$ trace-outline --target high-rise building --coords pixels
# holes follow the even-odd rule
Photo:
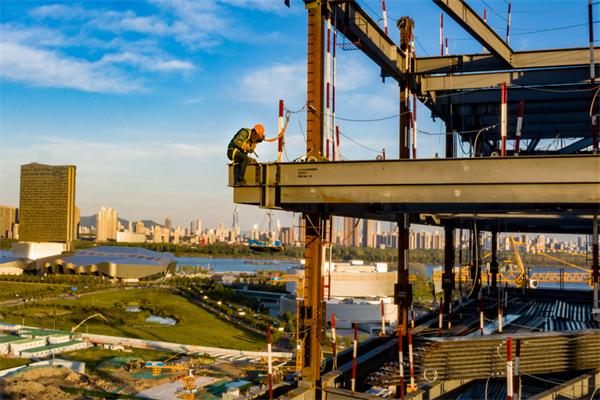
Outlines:
[[[75,208],[74,221],[74,227],[73,225],[74,233],[74,237],[75,239],[79,239],[79,232],[81,213],[79,207],[76,206]]]
[[[7,238],[14,239],[14,233],[13,228],[17,221],[17,208],[13,207],[5,206],[0,206],[0,238]]]
[[[71,249],[71,243],[76,235],[74,230],[75,224],[75,191],[76,169],[75,165],[59,166],[54,166],[35,163],[21,165],[20,199],[19,212],[20,234],[20,240],[27,242],[56,242],[65,243],[67,251]]]
[[[96,218],[96,241],[101,242],[117,239],[118,224],[117,211],[111,208],[102,207],[98,212]]]
[[[172,230],[172,221],[168,216],[165,220],[165,228],[169,230],[170,233]]]
[[[145,235],[146,229],[144,223],[140,220],[135,223],[135,233],[144,233]]]
[[[239,233],[239,212],[237,207],[238,206],[234,207],[232,223],[232,228],[237,232],[235,233]]]
[[[363,247],[376,247],[376,236],[374,230],[374,221],[367,219],[363,219],[362,244]]]
[[[359,219],[353,218],[344,217],[344,227],[343,246],[358,247],[360,244],[361,230],[359,225],[360,221]]]
[[[199,219],[191,221],[190,228],[190,234],[193,235],[201,235],[202,231],[202,223],[201,219]]]

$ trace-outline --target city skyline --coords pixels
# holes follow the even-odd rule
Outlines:
[[[289,109],[301,109],[305,98],[306,15],[301,1],[293,1],[290,10],[279,0],[174,1],[122,2],[1,2],[0,81],[2,96],[0,127],[0,204],[18,205],[18,166],[29,162],[78,165],[78,202],[82,215],[91,215],[107,203],[134,220],[145,218],[161,221],[169,214],[175,224],[186,224],[193,215],[205,215],[205,222],[214,225],[229,219],[232,207],[231,190],[226,187],[226,145],[238,128],[262,122],[271,137],[277,125],[277,102],[282,97]],[[398,85],[389,79],[382,84],[377,67],[357,51],[339,51],[336,115],[361,119],[393,116],[398,110]],[[511,46],[516,50],[550,47],[587,47],[587,26],[580,26],[555,32],[529,33],[530,26],[543,27],[587,24],[585,3],[576,8],[573,2],[546,2],[542,11],[534,2],[513,5]],[[342,154],[349,159],[374,159],[383,147],[389,159],[397,157],[398,121],[393,119],[372,123],[340,121]],[[419,55],[437,55],[439,9],[431,2],[387,2],[391,37],[397,41],[396,19],[405,14],[416,19],[417,51]],[[419,158],[444,153],[438,133],[445,129],[439,120],[433,123],[425,109],[418,108],[419,128],[430,134],[419,134]],[[448,18],[445,25],[450,54],[481,52],[481,46]],[[286,154],[291,159],[304,154],[304,113],[294,114],[286,139]],[[262,216],[258,209],[240,206],[240,225],[249,227]],[[276,145],[262,144],[257,150],[263,162],[276,159]],[[505,20],[489,11],[488,24],[502,32]],[[368,0],[366,10],[378,19],[379,6]],[[490,6],[499,11],[505,8],[503,0],[489,0]]]

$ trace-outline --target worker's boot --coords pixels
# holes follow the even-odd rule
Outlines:
[[[237,186],[239,185],[240,175],[240,170],[241,168],[239,164],[235,164],[233,170],[233,186]]]

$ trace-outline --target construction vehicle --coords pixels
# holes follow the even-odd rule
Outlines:
[[[167,364],[167,362],[179,356],[183,352],[179,352],[169,357],[163,361],[146,361],[144,364],[144,368],[151,368],[153,376],[160,376],[163,370],[182,371],[188,368],[184,365],[180,364]]]

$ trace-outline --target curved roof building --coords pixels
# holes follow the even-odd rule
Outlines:
[[[102,246],[78,251],[74,254],[64,255],[38,260],[35,264],[37,269],[47,273],[63,273],[97,275],[124,280],[137,280],[149,276],[174,272],[176,264],[173,254],[153,251],[147,249],[134,247]]]

